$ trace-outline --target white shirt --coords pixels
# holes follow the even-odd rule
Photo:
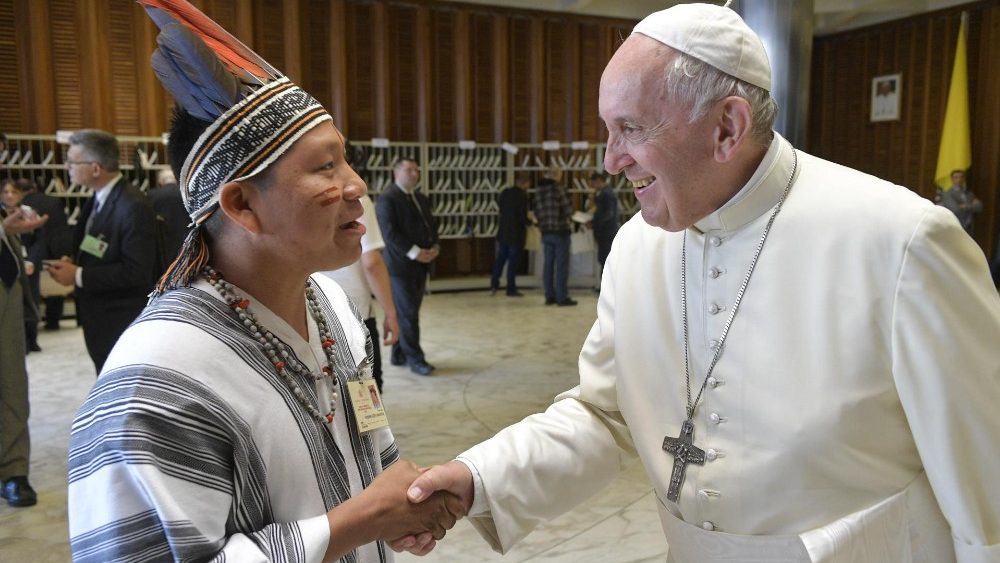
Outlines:
[[[325,276],[337,282],[354,303],[364,318],[369,318],[373,316],[372,305],[372,290],[368,283],[361,260],[359,260],[346,267],[333,271],[320,272]],[[375,207],[370,197],[365,196],[360,199],[364,212],[359,222],[365,226],[367,232],[361,237],[362,254],[384,248],[385,244],[376,217]]]

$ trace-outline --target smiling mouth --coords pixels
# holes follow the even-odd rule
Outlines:
[[[639,189],[644,188],[649,185],[653,183],[656,179],[653,175],[648,177],[636,180],[630,181],[635,189]]]
[[[362,226],[361,222],[354,220],[343,224],[338,227],[342,230],[347,230],[356,229]]]

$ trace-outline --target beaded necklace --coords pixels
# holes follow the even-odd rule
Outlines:
[[[331,335],[311,281],[307,281],[305,291],[308,309],[317,326],[328,365],[322,367],[321,374],[313,374],[300,362],[291,356],[287,346],[260,324],[253,312],[249,311],[250,301],[237,293],[235,286],[224,280],[221,274],[209,266],[205,266],[203,273],[205,278],[218,292],[255,339],[263,346],[265,353],[277,372],[289,386],[295,396],[309,414],[320,423],[332,423],[339,399],[338,386],[339,380],[334,374],[334,347],[335,341]],[[326,414],[322,414],[297,384],[295,375],[306,376],[314,381],[329,380],[329,408]]]

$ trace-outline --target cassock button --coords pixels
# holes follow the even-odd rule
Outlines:
[[[701,527],[705,530],[709,531],[713,531],[715,530],[715,526],[713,522],[710,521],[706,521],[701,524]]]
[[[720,348],[720,343],[718,339],[711,339],[709,342],[709,347],[714,351],[718,350],[719,346]]]
[[[707,380],[707,385],[711,388],[713,389],[719,386],[719,382],[714,376],[710,376]]]
[[[709,309],[709,313],[713,315],[718,314],[722,309],[722,307],[715,303],[714,303],[710,305]]]
[[[714,449],[709,449],[705,451],[705,456],[708,461],[713,461],[717,459],[718,455],[717,456],[717,451]]]
[[[715,247],[719,247],[722,243],[722,239],[721,238],[716,236],[712,236],[709,240],[710,244]]]
[[[720,414],[716,413],[710,413],[709,418],[710,422],[714,424],[719,424],[721,420]]]
[[[719,277],[722,273],[720,269],[715,267],[712,267],[709,271],[708,273],[710,278],[714,279]]]

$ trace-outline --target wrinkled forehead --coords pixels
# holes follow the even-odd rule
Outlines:
[[[676,54],[675,50],[643,35],[633,34],[621,46],[609,62],[602,74],[600,92],[601,97],[617,93],[632,95],[655,95],[663,92],[668,67]]]

